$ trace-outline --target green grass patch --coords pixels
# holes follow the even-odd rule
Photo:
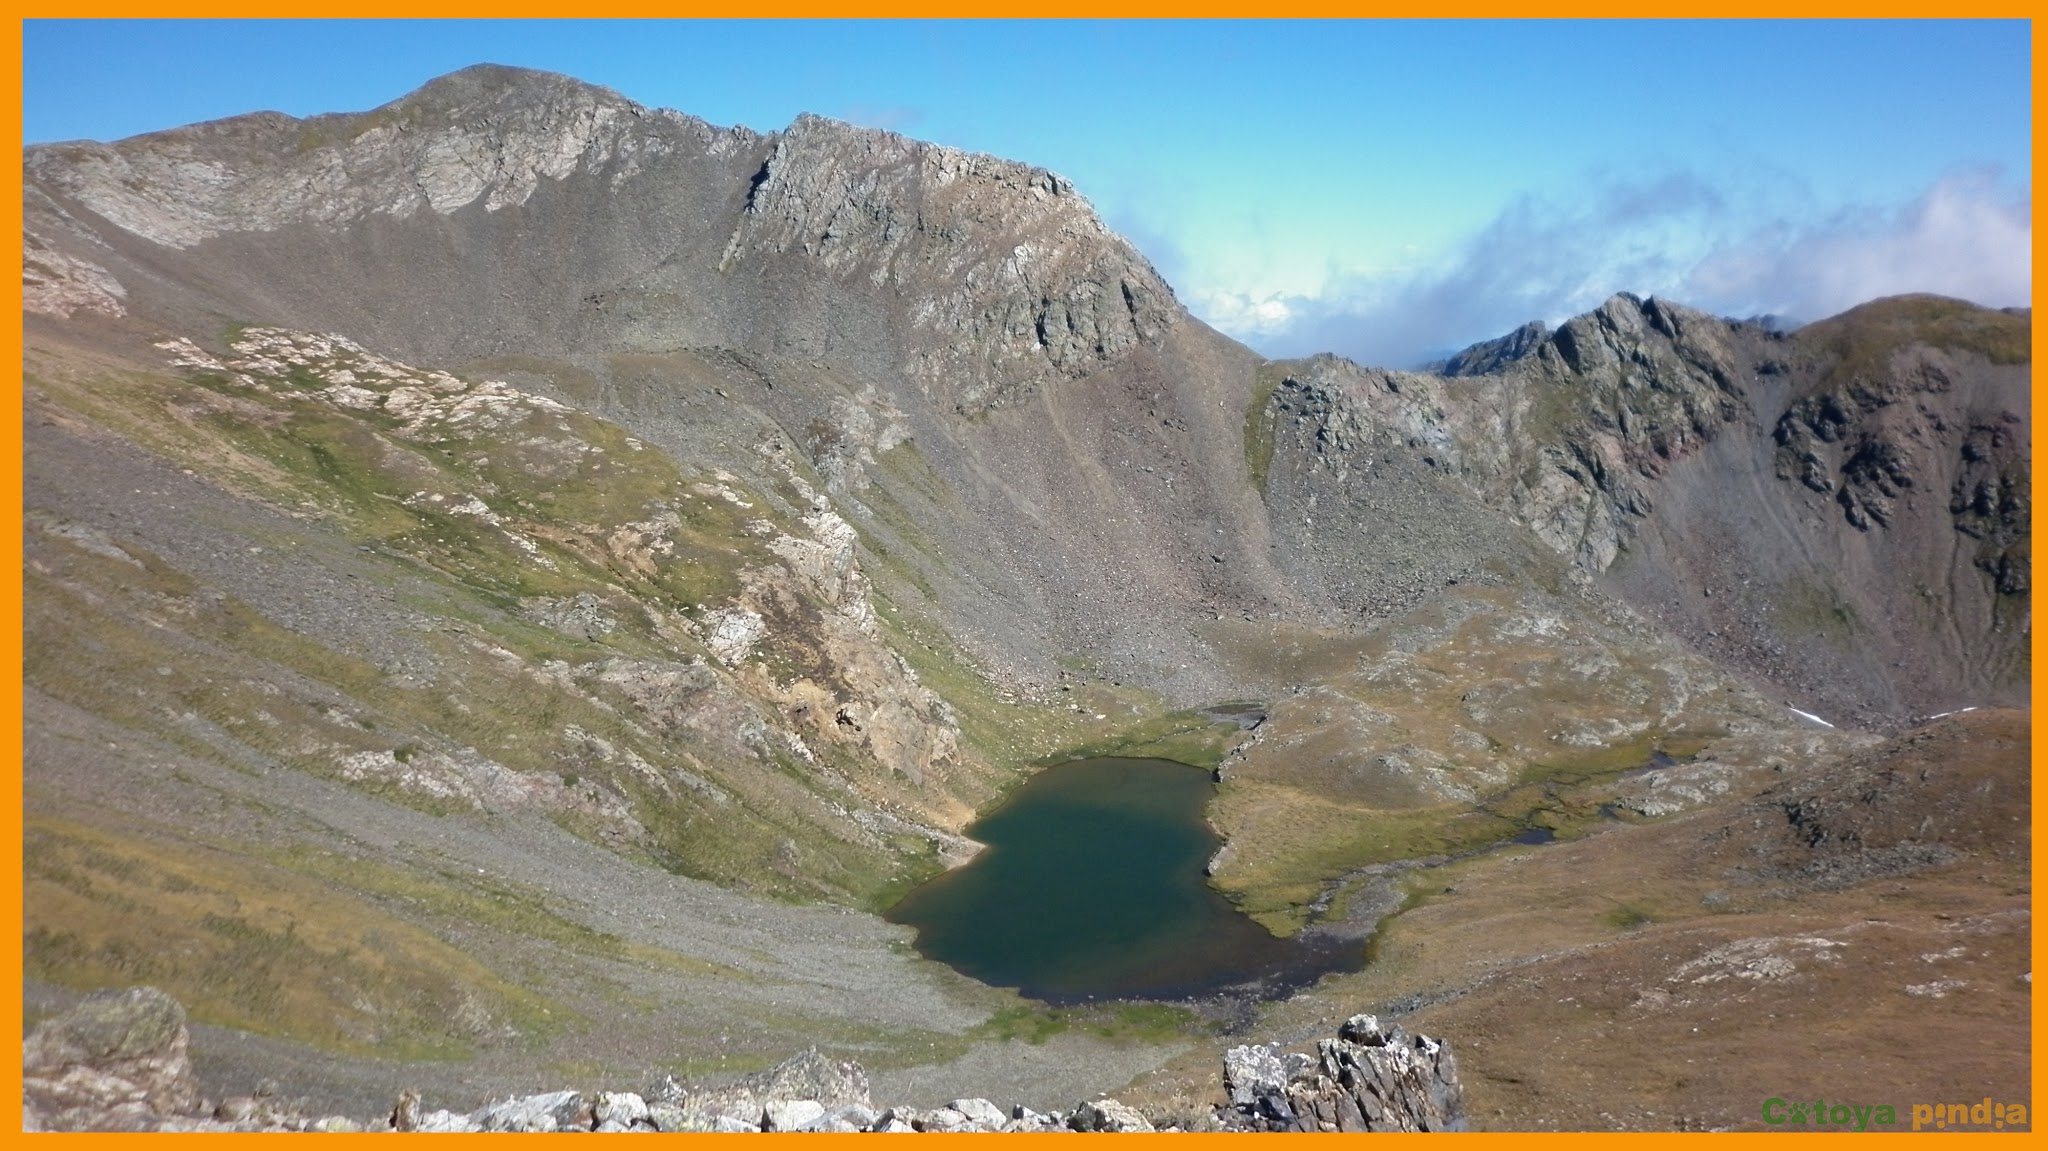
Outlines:
[[[541,940],[573,952],[663,969],[678,973],[739,980],[750,978],[738,969],[635,943],[581,924],[549,909],[541,892],[500,879],[452,872],[433,873],[393,866],[366,858],[295,847],[267,854],[271,862],[298,874],[317,878],[399,909],[408,916],[421,916],[470,929],[496,931],[521,938]]]
[[[1220,764],[1242,730],[1235,722],[1215,720],[1190,709],[1146,716],[1104,735],[1062,749],[1041,761],[1046,764],[1098,757],[1148,758],[1164,759],[1212,770]]]
[[[1288,372],[1287,365],[1267,362],[1259,364],[1256,368],[1244,420],[1243,449],[1249,476],[1255,489],[1261,493],[1265,492],[1275,445],[1277,415],[1271,404],[1273,394]]]
[[[32,977],[80,990],[148,982],[176,996],[197,1020],[356,1054],[406,1059],[467,1058],[479,1042],[518,1036],[531,1041],[567,1021],[563,1012],[452,946],[374,905],[244,855],[136,827],[102,828],[32,813],[24,821],[24,971]]]
[[[1912,295],[1872,301],[1835,317],[1798,329],[1793,338],[1800,347],[1828,362],[1819,386],[1823,389],[1875,378],[1885,370],[1892,356],[1903,348],[1917,344],[1982,356],[1994,364],[2012,365],[2031,362],[2031,320],[1982,307],[1964,301],[1929,295]]]
[[[1791,576],[1779,586],[1769,601],[1774,624],[1787,633],[1817,636],[1837,649],[1847,649],[1866,629],[1860,615],[1831,579],[1820,573]]]
[[[1416,808],[1382,809],[1338,800],[1271,781],[1227,779],[1212,807],[1220,823],[1231,828],[1234,859],[1213,882],[1239,909],[1280,936],[1291,935],[1309,923],[1308,907],[1348,874],[1366,866],[1440,856],[1457,856],[1502,844],[1525,830],[1542,828],[1561,840],[1574,838],[1605,818],[1601,806],[1613,799],[1612,784],[1625,771],[1647,765],[1654,749],[1681,759],[1697,753],[1706,744],[1703,738],[1677,734],[1641,737],[1559,762],[1529,766],[1514,783],[1474,804],[1445,804]]]
[[[1096,1004],[1053,1006],[1026,1001],[999,1010],[972,1030],[975,1038],[1002,1042],[1017,1041],[1036,1046],[1067,1032],[1083,1033],[1118,1043],[1153,1044],[1212,1034],[1214,1030],[1188,1008],[1164,1003],[1115,1001]]]
[[[1631,930],[1657,922],[1657,917],[1648,910],[1631,903],[1618,903],[1617,906],[1602,916],[1603,921],[1620,930]]]

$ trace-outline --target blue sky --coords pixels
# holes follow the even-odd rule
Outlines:
[[[1072,179],[1112,225],[1142,247],[1195,313],[1271,355],[1331,349],[1376,363],[1405,364],[1539,318],[1558,321],[1621,289],[1664,296],[1727,314],[1817,318],[1876,295],[1923,289],[2003,305],[2031,304],[2031,50],[2026,22],[754,22],[152,22],[24,21],[24,139],[112,138],[265,108],[299,115],[374,108],[445,72],[483,60],[566,72],[646,103],[770,131],[805,110],[1046,166]]]

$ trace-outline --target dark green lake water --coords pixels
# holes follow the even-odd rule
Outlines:
[[[977,979],[1053,1003],[1101,998],[1184,998],[1253,983],[1268,994],[1338,968],[1353,969],[1364,960],[1362,945],[1325,939],[1306,943],[1276,939],[1205,885],[1202,867],[1220,844],[1202,817],[1212,786],[1208,772],[1163,760],[1099,758],[1050,767],[1028,781],[1004,806],[967,830],[987,847],[975,860],[914,890],[888,914],[891,920],[917,927],[917,950]]]

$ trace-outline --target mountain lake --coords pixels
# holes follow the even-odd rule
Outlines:
[[[1158,759],[1094,758],[1053,766],[1032,777],[997,810],[966,829],[986,847],[974,860],[915,889],[889,912],[890,920],[917,927],[917,950],[976,979],[1052,1003],[1105,999],[1181,999],[1226,992],[1271,996],[1337,969],[1356,970],[1365,960],[1362,941],[1315,937],[1305,941],[1277,939],[1205,883],[1204,865],[1221,844],[1202,816],[1213,787],[1209,771]]]

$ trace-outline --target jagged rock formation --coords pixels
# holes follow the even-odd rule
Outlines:
[[[382,533],[383,546],[415,551],[434,566],[521,588],[580,588],[572,596],[522,595],[520,613],[584,644],[642,639],[642,647],[591,661],[531,660],[499,647],[491,657],[523,677],[597,705],[590,718],[541,734],[567,772],[540,771],[434,737],[344,741],[327,751],[327,772],[351,783],[494,814],[532,808],[572,820],[608,842],[654,852],[690,868],[710,866],[673,827],[695,810],[785,824],[800,808],[732,768],[797,762],[834,780],[833,808],[811,814],[840,839],[875,846],[887,835],[917,834],[950,854],[972,850],[953,834],[971,806],[945,788],[952,775],[972,790],[978,767],[962,760],[952,713],[882,641],[850,528],[794,469],[781,468],[792,501],[744,495],[724,471],[680,484],[662,454],[565,404],[495,381],[467,381],[374,355],[346,338],[250,327],[218,358],[182,338],[159,342],[159,351],[198,382],[202,403],[308,424],[337,421],[368,446],[353,480],[425,527],[419,534]],[[462,443],[467,465],[450,470],[433,459],[445,444]],[[622,728],[599,719],[617,700],[637,722]],[[449,536],[472,538],[475,554],[446,553]],[[568,499],[583,505],[566,520],[542,512]],[[637,506],[608,498],[622,490],[650,496]],[[715,537],[737,525],[742,547]],[[330,505],[327,513],[347,517],[360,510]]]
[[[1551,333],[1546,324],[1539,320],[1529,322],[1505,336],[1477,343],[1455,354],[1433,369],[1434,373],[1447,377],[1478,376],[1496,373],[1513,363],[1536,353]]]
[[[1373,1015],[1357,1015],[1346,1021],[1335,1039],[1319,1040],[1315,1058],[1257,1045],[1234,1047],[1225,1056],[1225,1077],[1231,1104],[1217,1114],[1224,1130],[1321,1132],[1420,1131],[1457,1131],[1467,1129],[1465,1110],[1456,1064],[1448,1045],[1425,1036],[1412,1036],[1398,1026],[1383,1027]]]
[[[1668,302],[1623,295],[1547,334],[1537,325],[1459,354],[1441,376],[1368,369],[1325,355],[1283,373],[1255,420],[1272,448],[1267,500],[1302,525],[1297,539],[1320,579],[1335,586],[1369,565],[1365,552],[1320,541],[1334,518],[1359,538],[1380,538],[1389,524],[1387,459],[1415,458],[1489,506],[1505,508],[1539,540],[1714,656],[1835,713],[1868,718],[1934,710],[1942,701],[2019,699],[2029,612],[2019,520],[2030,501],[2030,482],[2017,454],[2028,443],[2025,321],[1928,297],[1879,302],[1795,334],[1715,318]],[[1421,537],[1420,579],[1337,593],[1396,607],[1475,566],[1452,533],[1417,515],[1397,522],[1404,537]],[[1948,604],[1951,616],[1928,615],[1930,596]]]
[[[773,151],[750,185],[744,212],[720,259],[721,271],[740,267],[748,257],[798,255],[825,276],[896,290],[911,302],[911,329],[920,336],[908,373],[927,388],[956,388],[959,410],[973,412],[1024,399],[1046,378],[1082,376],[1159,337],[1183,316],[1167,287],[1129,244],[1107,230],[1072,185],[1054,173],[804,115],[776,138]]]
[[[80,208],[126,234],[181,253],[236,235],[314,229],[326,234],[481,209],[486,218],[525,206],[554,185],[584,185],[613,199],[656,198],[664,215],[685,211],[703,223],[707,204],[735,203],[716,261],[695,276],[773,278],[808,297],[835,280],[848,283],[848,297],[875,296],[909,324],[896,367],[970,411],[1024,398],[1045,379],[1083,376],[1158,338],[1185,315],[1142,256],[1107,229],[1069,183],[1051,172],[806,115],[784,132],[764,137],[744,128],[722,130],[672,111],[641,107],[609,91],[557,76],[482,66],[451,75],[372,113],[297,120],[267,112],[109,145],[73,142],[28,153],[30,228],[31,309],[53,314],[118,307],[123,285],[105,269],[58,250],[83,221],[65,206]],[[576,343],[610,342],[589,327],[638,328],[633,312],[653,294],[713,295],[708,284],[667,282],[679,257],[712,237],[668,237],[683,249],[657,258],[622,248],[641,236],[614,236],[604,246],[627,265],[531,263],[530,271],[581,303]],[[759,348],[738,314],[689,342]],[[811,304],[790,319],[793,329],[816,323],[827,310]]]

